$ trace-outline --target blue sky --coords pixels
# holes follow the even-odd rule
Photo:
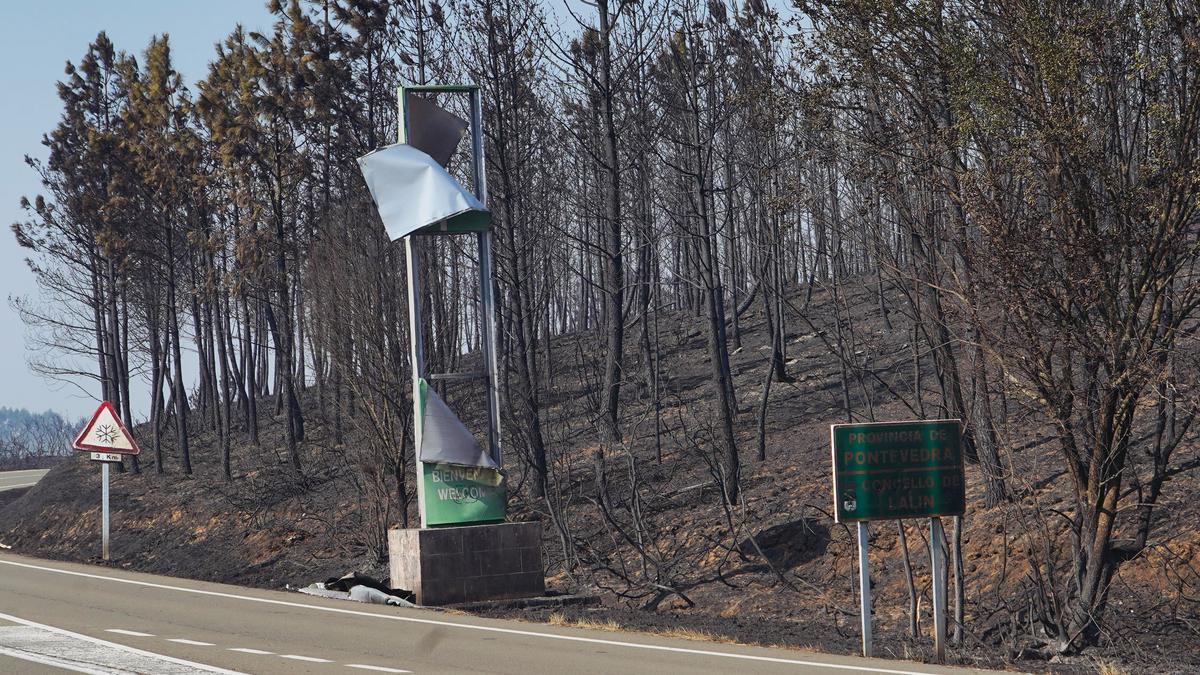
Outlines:
[[[93,410],[97,400],[74,389],[43,380],[28,370],[24,326],[9,304],[9,296],[36,296],[37,288],[8,226],[25,218],[18,204],[22,194],[33,198],[41,187],[33,171],[23,163],[23,156],[45,157],[40,138],[55,126],[62,111],[54,88],[68,60],[77,63],[100,30],[106,31],[119,50],[140,55],[154,34],[169,33],[177,66],[190,86],[205,75],[215,45],[240,22],[251,30],[264,30],[272,24],[263,0],[57,0],[38,2],[8,2],[0,2],[0,113],[0,239],[0,406],[58,411],[76,418]]]

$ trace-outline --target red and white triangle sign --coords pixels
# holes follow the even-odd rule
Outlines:
[[[122,422],[110,402],[104,400],[97,409],[91,419],[75,439],[73,445],[76,450],[87,451],[97,451],[133,455],[140,454],[140,449],[132,435]]]

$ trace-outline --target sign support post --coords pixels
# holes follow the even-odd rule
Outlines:
[[[425,494],[424,465],[419,456],[422,442],[423,411],[419,393],[419,382],[426,376],[422,340],[420,339],[422,322],[420,295],[412,289],[419,288],[420,272],[418,268],[419,258],[413,237],[405,237],[405,248],[407,264],[408,310],[409,323],[410,363],[412,375],[413,405],[413,429],[416,466],[417,499],[420,527],[425,528],[427,523]]]
[[[102,556],[105,561],[110,560],[110,522],[109,499],[109,477],[110,473],[109,462],[102,462]]]
[[[857,527],[860,585],[860,611],[862,635],[862,651],[864,657],[872,657],[872,632],[871,609],[872,604],[870,582],[868,546],[868,525],[866,521],[858,521]]]
[[[934,636],[936,659],[939,664],[945,661],[946,623],[946,593],[945,560],[943,553],[943,545],[944,535],[941,518],[935,517],[930,519],[931,534],[930,538],[931,568],[933,592]]]

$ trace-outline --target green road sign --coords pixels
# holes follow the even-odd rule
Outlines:
[[[836,522],[844,522],[962,515],[965,508],[965,485],[961,446],[961,423],[957,420],[938,420],[831,425],[835,516]]]
[[[447,525],[461,525],[503,521],[505,517],[506,497],[506,486],[495,478],[499,476],[493,470],[444,464],[422,463],[426,526]]]

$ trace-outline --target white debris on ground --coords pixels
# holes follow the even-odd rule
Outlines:
[[[380,604],[405,607],[416,607],[416,605],[399,597],[385,593],[377,589],[362,585],[351,586],[349,591],[343,591],[328,589],[324,583],[318,582],[306,587],[293,589],[299,592],[314,596],[353,601],[371,604]]]

